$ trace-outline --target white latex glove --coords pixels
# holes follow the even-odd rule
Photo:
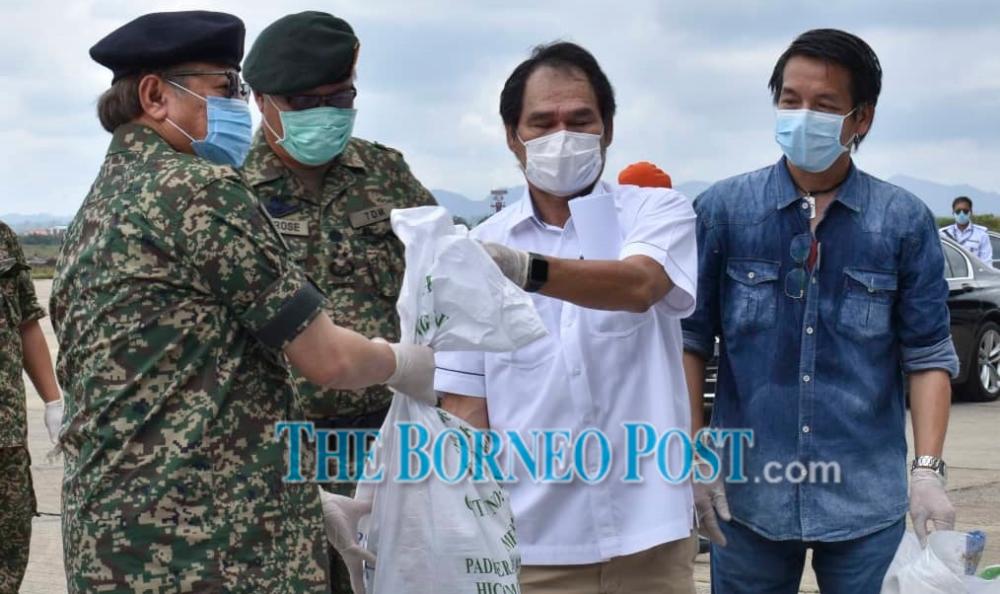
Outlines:
[[[928,533],[926,524],[932,522],[933,530],[953,530],[955,521],[955,510],[947,495],[945,479],[936,472],[928,468],[916,468],[911,472],[910,489],[910,514],[916,535],[923,547],[926,543]]]
[[[505,276],[520,288],[524,288],[527,284],[530,258],[527,252],[491,242],[481,242],[484,248]]]
[[[389,345],[394,354],[396,366],[394,372],[384,383],[391,388],[432,406],[437,405],[437,398],[434,390],[435,362],[433,349],[424,345],[393,343],[389,343],[381,338],[374,338],[373,342]]]
[[[356,539],[360,519],[371,512],[372,503],[371,499],[354,499],[320,490],[327,539],[342,558],[349,573],[353,594],[365,594],[363,578],[365,561],[374,565],[377,556],[359,545]]]
[[[698,522],[698,533],[707,538],[713,543],[722,546],[726,546],[727,542],[718,524],[720,518],[724,521],[731,521],[731,516],[724,488],[724,484],[721,471],[716,478],[710,482],[693,481],[693,490],[695,506]]]
[[[51,443],[55,445],[58,441],[62,421],[64,408],[62,399],[45,403],[44,417],[44,421]]]

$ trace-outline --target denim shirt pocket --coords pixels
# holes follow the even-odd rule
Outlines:
[[[860,340],[876,338],[886,335],[890,332],[893,306],[895,302],[898,282],[896,272],[877,271],[854,268],[844,268],[844,287],[837,324],[838,330],[845,335]]]
[[[778,283],[780,263],[772,261],[751,259],[730,259],[727,263],[727,271],[728,281],[725,288],[723,322],[726,328],[734,332],[755,332],[774,327],[777,316]]]

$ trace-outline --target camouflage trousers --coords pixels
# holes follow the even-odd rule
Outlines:
[[[348,571],[340,556],[333,547],[328,547],[329,561],[330,590],[331,594],[352,594],[352,590]],[[373,428],[377,430],[385,419],[387,408],[375,413],[358,417],[347,422],[340,422],[336,420],[315,422],[316,427],[321,427],[338,429]],[[323,489],[329,492],[353,498],[356,486],[356,482],[329,482],[321,485]],[[330,474],[336,474],[335,463],[331,462],[329,469]],[[354,450],[352,446],[349,459],[355,460]],[[354,475],[355,469],[352,465],[350,474]]]
[[[30,457],[26,446],[0,448],[0,594],[16,594],[23,578],[28,560],[32,519],[36,511],[36,504],[30,471]]]

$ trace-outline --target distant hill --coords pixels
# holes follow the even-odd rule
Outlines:
[[[951,212],[951,201],[959,195],[969,196],[975,203],[975,211],[980,214],[1000,213],[1000,193],[983,190],[966,184],[948,185],[904,175],[896,175],[889,178],[888,182],[901,186],[922,199],[936,216],[948,216]],[[471,199],[461,194],[443,189],[433,189],[432,193],[440,204],[453,214],[473,224],[493,213],[489,198]],[[55,215],[47,213],[27,214],[0,214],[0,220],[7,224],[18,233],[26,233],[33,230],[68,225],[73,215]],[[676,189],[693,199],[710,186],[712,182],[693,180],[677,184]],[[508,188],[507,205],[517,202],[523,194],[524,185]]]
[[[0,221],[2,221],[12,228],[17,233],[24,233],[38,229],[46,229],[52,227],[68,225],[73,220],[73,215],[53,215],[48,213],[26,214],[20,214],[12,213],[10,214],[0,214]]]
[[[923,200],[936,216],[947,216],[951,214],[951,204],[955,197],[962,196],[967,196],[974,201],[974,212],[981,214],[995,213],[1000,215],[1000,193],[982,190],[966,184],[952,185],[947,185],[902,175],[896,175],[886,180],[911,192]]]

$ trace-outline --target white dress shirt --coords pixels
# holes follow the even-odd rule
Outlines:
[[[594,194],[614,193],[622,239],[621,260],[634,255],[646,255],[662,265],[675,287],[646,313],[614,312],[588,309],[535,293],[532,297],[549,335],[512,353],[437,353],[436,390],[486,399],[491,428],[501,432],[515,430],[526,438],[531,429],[570,429],[574,436],[591,427],[605,432],[612,446],[611,471],[603,481],[591,485],[579,479],[561,484],[531,482],[517,463],[512,466],[519,481],[505,484],[510,495],[524,565],[588,564],[626,555],[689,536],[693,526],[693,503],[689,481],[671,485],[659,475],[654,457],[642,461],[643,483],[625,483],[625,422],[650,422],[660,436],[671,429],[690,430],[690,408],[682,366],[681,318],[691,314],[695,304],[697,269],[695,214],[688,199],[676,191],[599,183]],[[537,217],[527,189],[522,198],[473,230],[474,237],[554,257],[579,259],[581,252],[572,217],[562,229],[545,223]],[[678,440],[672,440],[669,455],[671,474],[676,474],[682,463]],[[596,469],[596,443],[589,441],[587,470]]]
[[[951,239],[960,245],[973,255],[991,267],[993,266],[993,252],[989,234],[987,229],[982,226],[969,223],[963,231],[956,223],[940,229],[941,234]]]

